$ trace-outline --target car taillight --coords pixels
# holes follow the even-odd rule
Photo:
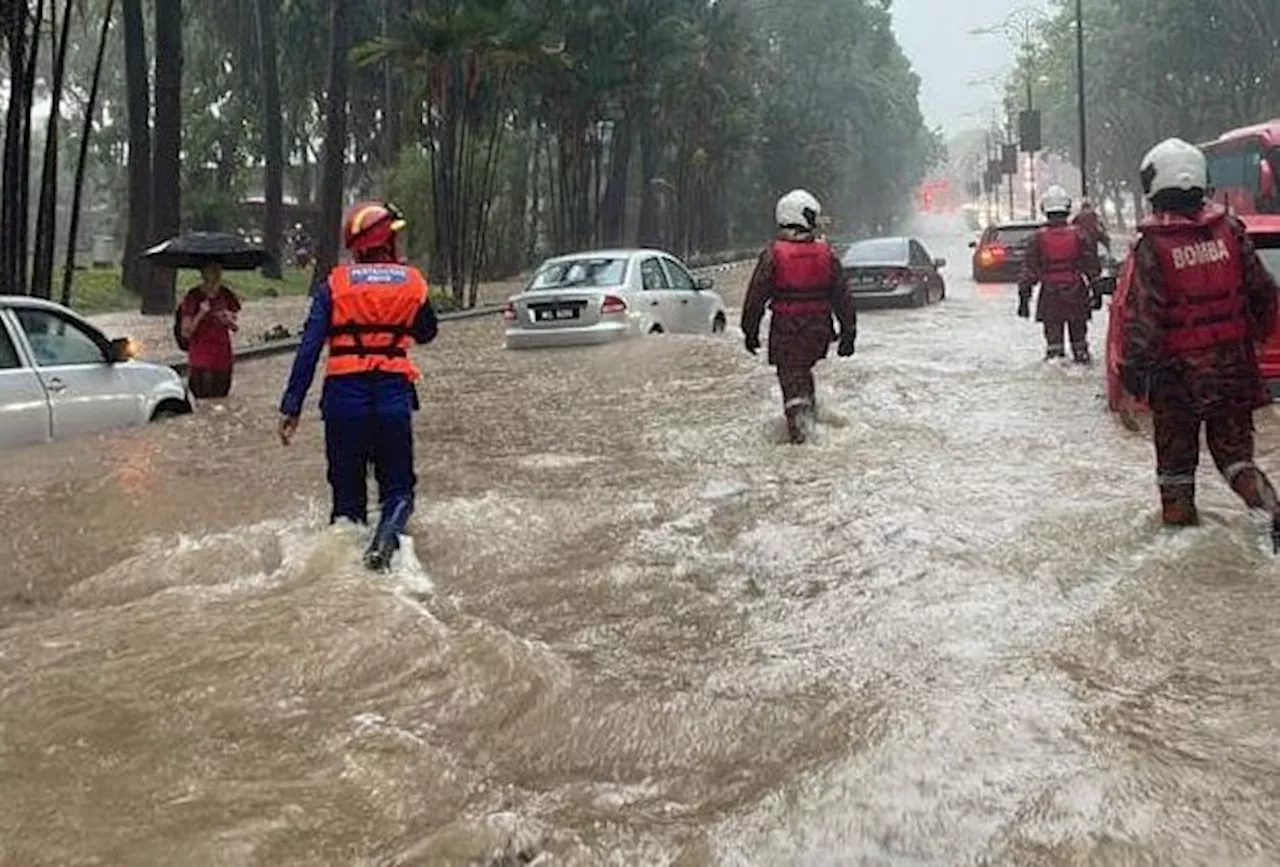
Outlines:
[[[911,270],[903,268],[889,270],[885,276],[885,282],[892,285],[909,282],[912,276]]]
[[[613,295],[606,295],[602,302],[601,311],[602,315],[606,315],[626,312],[627,305],[624,299]]]
[[[1007,254],[1005,247],[997,244],[994,244],[983,247],[980,252],[979,258],[983,265],[989,266],[1002,261],[1006,258]]]
[[[513,304],[508,302],[502,306],[502,316],[505,322],[514,322],[516,319],[516,312]]]

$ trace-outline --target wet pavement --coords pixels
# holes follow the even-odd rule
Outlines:
[[[496,319],[451,323],[419,359],[426,376],[417,426],[421,500],[412,524],[416,554],[385,579],[362,573],[354,531],[327,527],[320,424],[311,410],[292,449],[275,442],[274,414],[288,359],[243,364],[228,402],[164,426],[15,453],[2,464],[0,589],[0,863],[19,865],[572,864],[576,865],[1093,864],[1280,864],[1280,578],[1264,529],[1202,470],[1203,528],[1170,535],[1157,527],[1151,446],[1105,413],[1100,370],[1043,364],[1036,327],[1014,317],[1014,290],[970,284],[963,235],[933,228],[925,240],[950,261],[948,301],[931,309],[864,314],[857,355],[819,368],[824,423],[812,445],[782,446],[772,373],[733,337],[661,337],[587,351],[504,353]],[[1274,415],[1261,412],[1263,466],[1280,471]],[[736,303],[747,273],[724,275],[720,288]],[[1103,313],[1091,341],[1101,354]]]

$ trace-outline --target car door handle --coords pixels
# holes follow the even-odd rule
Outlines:
[[[60,378],[54,377],[48,380],[46,387],[50,392],[59,393],[65,391],[66,387],[65,383]]]

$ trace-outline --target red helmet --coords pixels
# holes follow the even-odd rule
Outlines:
[[[349,212],[344,225],[344,245],[354,253],[393,246],[396,233],[404,229],[406,224],[403,214],[394,205],[384,202],[366,202],[356,206]]]

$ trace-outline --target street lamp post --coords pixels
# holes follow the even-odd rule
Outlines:
[[[1082,197],[1089,196],[1085,81],[1083,11],[1083,0],[1076,0],[1077,84],[1080,163],[1080,180]]]

